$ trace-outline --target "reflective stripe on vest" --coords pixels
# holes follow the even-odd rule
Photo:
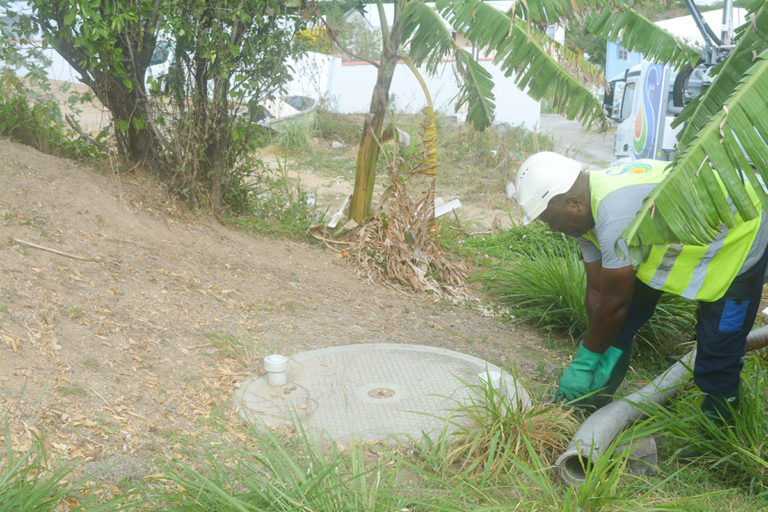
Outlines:
[[[636,268],[638,278],[653,288],[692,299],[711,301],[719,299],[725,292],[737,274],[746,258],[760,226],[760,217],[742,223],[731,229],[724,227],[710,244],[703,247],[679,244],[654,245]],[[592,212],[595,220],[600,202],[610,193],[616,190],[636,185],[659,183],[665,176],[664,170],[669,162],[650,160],[641,160],[626,164],[622,164],[600,171],[590,171],[590,188]],[[761,208],[754,190],[747,183],[747,189],[756,207]],[[585,237],[597,245],[596,237],[590,232]]]

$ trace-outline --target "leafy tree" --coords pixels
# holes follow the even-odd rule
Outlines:
[[[192,0],[172,4],[163,16],[162,33],[170,40],[175,52],[175,63],[170,74],[152,85],[155,93],[165,89],[169,91],[169,107],[164,112],[160,128],[164,152],[173,164],[175,187],[194,198],[209,194],[212,208],[219,210],[226,188],[242,176],[235,169],[239,159],[251,146],[256,134],[252,122],[260,118],[260,102],[274,96],[290,78],[289,59],[297,56],[301,48],[294,43],[294,34],[306,24],[298,10],[286,8],[284,2],[274,0],[220,1]]]
[[[17,12],[11,0],[0,0],[0,9],[3,15],[0,19],[0,60],[4,69],[8,69],[18,73],[24,71],[27,79],[36,86],[45,89],[46,85],[45,81],[44,68],[51,63],[38,44],[23,44],[35,36],[36,28],[30,15],[26,12]]]
[[[575,53],[582,53],[590,62],[603,69],[605,64],[606,54],[606,42],[604,38],[595,35],[589,32],[584,24],[574,20],[569,22],[567,28],[565,35],[565,45]]]
[[[239,177],[234,165],[253,141],[254,129],[236,115],[243,103],[255,105],[275,94],[290,76],[287,61],[299,51],[291,36],[306,23],[304,6],[290,7],[278,0],[198,0],[184,1],[128,0],[117,2],[98,0],[31,0],[38,25],[47,44],[55,48],[81,75],[81,79],[111,112],[120,154],[131,164],[142,163],[147,165],[170,185],[172,191],[186,195],[193,204],[209,204],[215,211],[221,208],[227,185]],[[168,97],[154,98],[147,93],[145,75],[159,37],[167,38],[176,57],[173,73],[154,82],[154,93],[168,91]]]
[[[154,135],[145,122],[149,118],[147,97],[143,86],[145,73],[154,50],[161,13],[150,0],[131,0],[123,2],[104,2],[57,0],[51,1],[33,0],[36,19],[47,44],[56,49],[80,75],[80,79],[110,111],[116,129],[115,133],[120,153],[132,162],[145,162],[156,170],[160,169],[162,160]]]

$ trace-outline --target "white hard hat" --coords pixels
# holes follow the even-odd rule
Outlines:
[[[572,187],[584,166],[582,163],[554,152],[539,152],[526,159],[517,173],[514,189],[514,196],[524,213],[523,224],[528,224],[537,218],[547,207],[549,202],[554,196],[565,193]],[[511,186],[507,186],[507,195],[512,196]]]

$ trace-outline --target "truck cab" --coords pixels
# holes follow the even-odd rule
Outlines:
[[[671,160],[675,151],[675,136],[681,127],[673,129],[670,124],[682,108],[675,101],[675,85],[678,72],[659,64],[644,62],[627,70],[624,74],[610,82],[609,93],[604,96],[604,107],[609,118],[618,123],[614,143],[614,154],[617,162],[646,158],[665,160]]]

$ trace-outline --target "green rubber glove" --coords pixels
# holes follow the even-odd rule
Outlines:
[[[555,401],[574,401],[588,394],[596,389],[593,385],[594,375],[600,361],[601,354],[595,353],[581,345],[570,365],[564,371],[560,381],[558,389],[555,395]]]
[[[618,362],[624,353],[623,350],[611,345],[604,353],[600,355],[599,362],[594,374],[594,379],[592,385],[592,390],[604,388],[607,385]]]

